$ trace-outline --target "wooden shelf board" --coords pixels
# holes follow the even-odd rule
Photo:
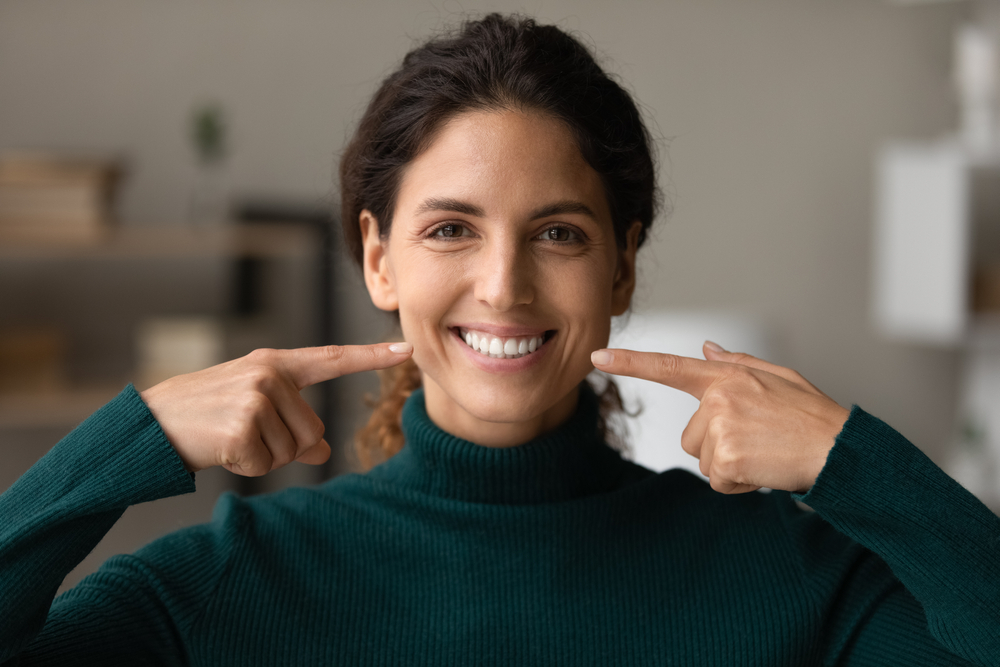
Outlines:
[[[198,228],[187,225],[124,225],[112,228],[99,235],[91,237],[56,236],[31,238],[21,233],[6,233],[0,228],[0,259],[79,259],[90,260],[221,257],[246,256],[265,258],[289,258],[306,257],[315,252],[316,236],[313,229],[297,225],[275,225],[255,224],[247,225],[221,224],[215,227]]]
[[[53,428],[72,428],[113,398],[123,389],[124,384],[75,388],[57,391],[17,394],[0,394],[0,429]]]

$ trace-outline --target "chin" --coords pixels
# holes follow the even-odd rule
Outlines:
[[[470,415],[480,421],[501,424],[514,424],[530,422],[542,418],[566,399],[578,387],[578,382],[564,387],[536,387],[528,389],[506,386],[480,387],[475,394],[469,391],[459,397],[452,393],[453,400]]]
[[[551,405],[541,405],[534,401],[526,399],[511,401],[510,397],[502,398],[498,397],[492,398],[469,399],[464,397],[457,402],[468,414],[481,421],[502,424],[511,424],[527,422],[537,418],[548,409]]]

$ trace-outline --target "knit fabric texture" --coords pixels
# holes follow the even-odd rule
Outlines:
[[[219,500],[211,523],[171,533],[132,554],[114,557],[73,589],[53,600],[62,578],[87,554],[129,505],[194,490],[194,481],[131,385],[58,444],[0,498],[0,664],[89,665],[920,665],[1000,665],[1000,520],[893,429],[855,406],[814,487],[804,497],[777,491],[724,496],[684,470],[654,473],[624,459],[598,437],[596,396],[583,390],[575,416],[559,428],[519,448],[488,448],[452,437],[429,420],[420,390],[404,406],[404,450],[368,473],[341,476],[325,484],[243,499],[227,493]]]

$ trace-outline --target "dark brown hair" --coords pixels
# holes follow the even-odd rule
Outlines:
[[[359,217],[366,208],[378,220],[380,236],[388,237],[403,168],[431,143],[443,124],[463,111],[487,109],[513,109],[538,112],[559,119],[571,129],[583,157],[602,179],[619,248],[625,248],[627,231],[636,220],[642,225],[638,240],[640,247],[657,213],[660,201],[650,137],[631,95],[599,66],[592,54],[580,41],[554,26],[541,26],[526,17],[489,14],[481,19],[465,22],[460,28],[433,39],[406,54],[400,67],[384,80],[367,107],[354,136],[344,151],[340,164],[341,214],[346,248],[360,267],[363,253]],[[369,424],[359,432],[356,447],[362,464],[368,467],[394,454],[403,445],[398,416],[404,400],[420,383],[420,374],[410,361],[383,375],[382,393]],[[602,411],[622,408],[617,389],[611,382],[602,394]]]

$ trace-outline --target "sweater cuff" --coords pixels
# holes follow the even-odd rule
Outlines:
[[[66,436],[10,488],[13,493],[16,487],[20,510],[29,514],[36,509],[40,510],[57,498],[69,499],[82,494],[77,502],[97,510],[123,509],[127,506],[160,498],[193,492],[195,488],[193,475],[186,470],[183,463],[134,387],[131,383],[116,397],[95,412]]]
[[[912,449],[923,456],[909,441],[885,423],[864,411],[858,405],[853,405],[850,414],[829,453],[823,468],[810,490],[804,494],[792,493],[793,498],[815,509],[822,507],[836,507],[844,499],[871,498],[882,494],[886,484],[892,483],[901,465],[906,465],[908,456],[903,455],[904,449]],[[909,483],[903,478],[903,484]]]
[[[936,506],[928,503],[928,498],[946,498],[970,509],[981,504],[928,458],[925,454],[889,425],[854,405],[849,417],[829,454],[823,469],[811,489],[806,494],[792,494],[793,498],[804,503],[829,519],[847,514],[865,515],[873,520],[908,514],[915,506],[936,515],[925,519],[949,521],[948,515],[956,508],[945,503]]]
[[[109,494],[118,495],[129,505],[195,491],[194,475],[186,470],[183,462],[133,385],[129,384],[117,397],[96,412],[76,430],[85,429],[84,437],[95,442],[103,442],[107,445],[95,448],[91,453],[96,455],[95,468],[103,472],[103,481],[118,488],[117,494],[109,487]]]

